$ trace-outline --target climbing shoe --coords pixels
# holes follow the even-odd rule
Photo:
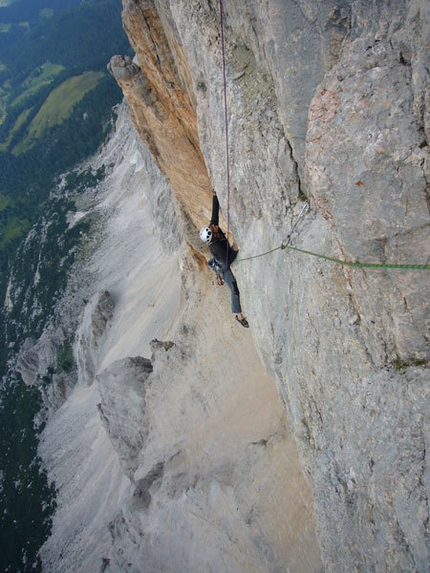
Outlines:
[[[248,328],[249,328],[249,324],[245,317],[241,319],[237,316],[236,315],[236,319],[243,327]]]

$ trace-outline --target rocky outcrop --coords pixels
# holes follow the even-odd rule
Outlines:
[[[99,348],[111,320],[115,306],[113,299],[108,291],[104,291],[96,294],[90,303],[88,303],[84,311],[82,321],[77,333],[75,347],[75,356],[78,367],[79,376],[84,378],[85,383],[89,385],[93,383],[97,370],[99,357],[101,353]]]
[[[141,4],[133,0],[124,2],[123,22],[131,43],[137,54],[137,63],[117,55],[112,58],[108,66],[109,71],[117,80],[127,99],[134,125],[151,152],[155,162],[176,192],[178,214],[182,215],[183,231],[190,244],[199,249],[198,243],[194,241],[192,230],[201,218],[203,201],[196,201],[196,197],[206,197],[211,190],[211,185],[199,142],[195,109],[195,103],[187,61],[172,21],[166,19],[162,22],[156,7],[152,2]]]
[[[49,325],[38,340],[27,339],[16,358],[15,368],[26,385],[35,386],[39,389],[44,407],[39,413],[35,422],[38,425],[42,424],[52,411],[60,407],[67,398],[77,379],[77,372],[72,358],[71,341],[67,339],[62,327],[55,327]]]
[[[192,307],[184,311],[185,319],[178,344],[155,340],[151,343],[153,370],[145,383],[145,418],[138,425],[131,406],[131,418],[124,419],[118,427],[121,438],[117,443],[123,454],[130,431],[136,435],[146,427],[147,431],[126,502],[109,525],[112,538],[112,548],[105,563],[106,571],[125,571],[130,567],[138,571],[226,571],[273,572],[282,570],[318,572],[321,564],[313,530],[312,509],[308,502],[307,487],[300,472],[290,435],[283,423],[282,406],[272,407],[275,388],[262,382],[258,357],[248,352],[250,340],[232,336],[229,350],[224,348],[224,339],[214,339],[211,331],[204,334],[197,319],[191,320],[195,311]],[[131,403],[126,380],[130,378],[130,371],[120,372],[125,362],[115,365],[119,380],[111,395],[114,404]],[[218,358],[223,351],[229,362],[224,365]],[[240,375],[245,365],[251,367],[246,377]],[[109,415],[119,419],[115,405]],[[105,385],[104,373],[100,373],[100,384]]]
[[[36,341],[32,339],[27,339],[24,344],[17,358],[16,365],[16,369],[20,374],[25,384],[30,386],[39,383],[43,377],[53,374],[56,367],[58,347],[64,342],[64,334],[60,327],[59,329],[47,329],[41,338]]]
[[[272,0],[268,3],[231,1],[224,5],[231,165],[230,222],[239,242],[243,259],[278,247],[290,231],[305,198],[310,198],[311,209],[294,234],[294,243],[308,251],[355,262],[417,264],[429,263],[429,98],[428,45],[430,29],[427,4],[424,0],[370,3],[364,0],[333,0],[326,2]],[[259,352],[269,372],[275,375],[303,463],[312,484],[323,560],[327,571],[426,571],[428,567],[428,425],[429,297],[428,270],[353,269],[295,252],[277,251],[268,256],[236,263],[237,274]],[[178,208],[186,214],[188,242],[193,243],[198,227],[207,221],[210,204],[206,191],[213,185],[225,210],[227,205],[219,9],[211,2],[128,0],[123,2],[125,27],[136,52],[136,63],[110,63],[129,103],[132,118],[176,194]]]
[[[145,438],[148,433],[145,397],[148,378],[153,369],[151,361],[142,357],[135,357],[116,361],[106,370],[101,373],[98,378],[101,398],[101,402],[98,407],[101,418],[106,428],[112,443],[123,465],[125,474],[131,478],[138,466],[137,458],[143,446]]]

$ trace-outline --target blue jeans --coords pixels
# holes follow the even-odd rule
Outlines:
[[[236,279],[229,266],[227,270],[223,271],[221,275],[225,283],[229,287],[231,294],[231,308],[233,313],[237,314],[242,312],[241,308],[240,299],[240,294],[236,280]]]
[[[222,277],[225,283],[229,287],[231,294],[231,308],[233,313],[237,314],[242,312],[241,308],[240,299],[240,294],[237,283],[236,279],[229,266],[224,263],[220,263],[214,258],[208,261],[208,265],[218,274]]]

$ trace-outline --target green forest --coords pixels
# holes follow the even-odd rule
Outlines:
[[[2,175],[0,183],[0,294],[4,295],[5,277],[19,242],[38,217],[40,207],[55,183],[55,177],[94,152],[106,137],[111,127],[112,107],[121,100],[122,95],[115,81],[107,72],[106,65],[114,53],[130,53],[130,48],[120,21],[121,0],[105,0],[78,2],[74,0],[19,0],[4,8],[0,8],[0,24],[10,30],[1,34],[0,79],[0,171]]]
[[[113,129],[114,106],[122,101],[122,94],[115,81],[107,72],[107,64],[113,54],[132,54],[121,23],[121,0],[0,0],[0,290],[1,304],[0,337],[3,343],[0,347],[0,545],[0,570],[5,573],[41,572],[38,550],[50,533],[52,513],[55,507],[55,484],[50,484],[37,455],[38,429],[33,428],[34,418],[41,406],[41,396],[38,388],[27,388],[14,370],[12,357],[27,337],[38,338],[51,314],[54,301],[61,293],[81,240],[89,231],[89,223],[82,221],[69,229],[66,213],[74,209],[74,201],[68,197],[94,185],[104,177],[104,169],[81,173],[75,169],[83,160],[94,154]],[[67,340],[59,350],[54,372],[68,371],[73,367],[72,340]],[[67,173],[64,197],[53,193],[63,173]],[[7,286],[12,275],[14,284],[13,303],[5,306]],[[35,284],[35,272],[40,280]]]

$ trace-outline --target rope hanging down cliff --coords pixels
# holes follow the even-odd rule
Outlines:
[[[219,0],[220,18],[221,48],[222,60],[223,82],[224,115],[225,143],[226,176],[227,198],[227,208],[226,212],[227,218],[227,237],[229,236],[230,226],[230,168],[229,145],[228,116],[227,88],[226,67],[225,49],[224,28],[224,21],[223,4],[222,0]]]

